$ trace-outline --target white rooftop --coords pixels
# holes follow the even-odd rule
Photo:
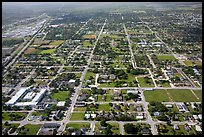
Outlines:
[[[46,89],[41,89],[40,93],[37,93],[37,94],[32,101],[33,102],[38,102],[41,97],[46,91]]]
[[[200,126],[198,125],[195,126],[196,131],[198,131],[202,132],[202,130]]]
[[[71,79],[70,78],[69,83],[75,83],[75,80]]]
[[[65,105],[65,101],[61,101],[57,103],[57,106],[64,106]]]
[[[22,97],[22,95],[26,92],[28,91],[26,90],[30,88],[28,87],[24,88],[21,88],[8,102],[5,103],[8,105],[14,105],[12,104],[16,103],[17,100],[21,97]]]

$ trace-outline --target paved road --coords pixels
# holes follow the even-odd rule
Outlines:
[[[123,135],[125,135],[124,126],[124,122],[119,121],[118,123],[119,123],[120,134]]]
[[[202,88],[196,87],[151,87],[153,88],[147,87],[97,87],[100,89],[107,89],[105,90],[110,89],[122,89],[120,90],[125,89],[134,89],[138,90],[137,89],[147,90],[150,89],[148,90],[155,89],[187,89],[198,90],[202,90]],[[89,88],[84,88],[87,89],[91,89]]]
[[[148,68],[147,68],[150,74],[155,87],[157,87],[155,80],[150,69]]]
[[[149,60],[153,67],[153,68],[157,68],[156,67],[153,61],[149,55],[150,54],[146,54]]]
[[[185,66],[187,65],[180,59],[180,57],[179,59],[177,55],[173,53],[173,52],[166,43],[165,43],[161,40],[157,34],[157,32],[154,33],[151,28],[148,26],[147,22],[143,22],[143,21],[140,17],[138,18],[142,21],[141,22],[145,23],[147,27],[151,32],[155,34],[155,37],[161,42],[165,45],[166,45],[167,48],[176,59],[178,59],[179,63]]]
[[[147,120],[148,124],[152,125],[151,126],[151,131],[153,135],[158,135],[158,132],[155,126],[151,116],[148,110],[148,102],[145,101],[145,98],[143,92],[142,90],[140,95],[142,99],[142,103],[144,107],[144,112],[145,112],[147,116]]]
[[[132,49],[131,44],[131,42],[128,34],[126,29],[125,24],[123,24],[126,36],[128,41],[128,45],[130,50],[131,55],[131,59],[133,67],[133,68],[137,68],[136,63]]]
[[[100,36],[103,31],[105,25],[106,25],[106,21],[107,21],[106,19],[104,24],[104,25],[103,25],[101,30],[96,41],[94,45],[94,48],[93,48],[91,53],[87,62],[88,62],[87,65],[82,73],[80,80],[80,84],[76,89],[76,91],[72,99],[71,107],[70,105],[68,112],[67,110],[67,114],[65,118],[64,118],[60,127],[58,130],[58,134],[62,134],[60,133],[63,132],[65,129],[67,123],[68,123],[71,116],[72,111],[73,113],[74,106],[76,103],[78,95],[78,90],[79,92],[82,86],[82,83],[85,77],[86,73],[88,69],[89,64],[90,66],[91,60],[93,57],[93,53],[95,48]]]
[[[91,127],[90,135],[94,135],[95,127],[95,125],[96,121],[91,121],[90,124],[91,122],[90,129]]]
[[[182,76],[186,78],[186,80],[187,78],[190,83],[191,83],[192,87],[196,87],[194,83],[192,81],[182,70],[182,68],[175,68],[176,70],[182,74]]]
[[[28,47],[33,41],[37,36],[39,32],[40,32],[45,28],[47,23],[49,20],[47,20],[43,25],[31,39],[30,41],[29,39],[29,41],[21,51],[16,55],[14,59],[12,59],[12,60],[5,68],[6,72],[7,70],[18,58]]]

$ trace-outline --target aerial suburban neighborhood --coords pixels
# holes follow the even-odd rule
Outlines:
[[[48,4],[46,9],[41,10],[42,6],[30,3],[30,10],[40,10],[36,12],[18,12],[21,18],[17,19],[14,15],[18,13],[6,11],[8,4],[3,1],[2,48],[2,135],[202,135],[202,2],[184,2],[159,3],[142,2],[128,3],[116,3],[113,7],[108,3],[103,2],[99,4],[90,2],[58,4]],[[94,7],[92,11],[88,9]]]

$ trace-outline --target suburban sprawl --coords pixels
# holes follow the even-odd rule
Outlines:
[[[111,10],[97,13],[65,13],[57,14],[52,16],[46,13],[41,15],[19,21],[9,25],[2,25],[2,135],[198,135],[202,134],[202,12],[202,6],[192,5],[181,5],[173,8],[152,8],[151,5],[144,8],[136,8],[128,11],[115,8]]]

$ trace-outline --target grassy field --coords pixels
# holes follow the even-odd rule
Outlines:
[[[5,128],[9,129],[11,127],[16,127],[16,128],[21,124],[17,123],[9,123],[9,126],[5,126],[4,122],[3,124],[2,122],[2,129]]]
[[[184,135],[189,135],[189,133],[193,133],[196,134],[196,132],[191,128],[192,129],[188,132],[185,130],[184,125],[178,125],[180,129],[180,131],[184,133]]]
[[[118,36],[116,35],[106,34],[102,34],[100,38],[107,37],[109,37],[113,39],[118,38]]]
[[[112,125],[112,129],[111,129],[113,133],[114,133],[119,135],[120,133],[119,124],[116,122],[111,122],[108,124]],[[103,132],[103,130],[100,130],[97,128],[101,126],[100,123],[101,122],[97,122],[95,125],[95,132]],[[98,135],[106,135],[103,133],[99,133],[101,134],[95,134]],[[117,129],[114,129],[115,128]]]
[[[89,40],[85,40],[83,43],[83,47],[94,46],[94,45],[89,42]]]
[[[173,135],[172,128],[172,127],[166,124],[165,125],[165,129],[168,129],[168,132],[166,133],[159,132],[159,129],[158,131],[160,135]],[[156,125],[156,126],[158,130],[158,125]]]
[[[190,90],[186,89],[168,89],[167,92],[169,92],[172,97],[173,101],[178,101],[178,102],[182,101],[181,102],[185,101],[189,101],[187,102],[192,101],[200,101],[196,99],[196,98]]]
[[[135,80],[136,80],[134,75],[133,75],[129,73],[127,73],[128,75],[128,79],[124,81],[129,82],[131,82]]]
[[[78,79],[79,78],[80,78],[82,73],[74,73]]]
[[[56,99],[58,101],[65,101],[66,97],[67,98],[70,91],[60,91],[57,93],[52,93],[51,96],[52,99]]]
[[[72,113],[70,121],[71,120],[84,120],[84,113],[78,112],[80,113]]]
[[[39,116],[43,115],[41,116],[47,116],[45,112],[43,111],[36,111],[32,113],[32,115]]]
[[[29,113],[21,112],[2,112],[2,120],[11,120],[12,119],[11,114],[12,114],[16,115],[14,117],[18,116],[21,117],[19,116],[23,117],[23,120],[27,115]]]
[[[99,111],[109,111],[110,109],[110,108],[109,104],[99,104]]]
[[[77,107],[73,109],[75,110],[73,111],[86,111],[86,107]]]
[[[151,85],[146,83],[145,80],[145,78],[143,77],[137,77],[140,87],[154,87],[153,82],[151,78],[150,80],[152,83]]]
[[[148,102],[152,101],[156,101],[154,100],[161,102],[163,101],[168,102],[169,100],[168,96],[165,90],[161,90],[157,89],[159,90],[148,91],[144,91],[145,100]]]
[[[38,53],[40,54],[50,54],[54,52],[56,50],[54,49],[49,49],[47,50],[43,50]]]
[[[181,77],[183,76],[179,73],[174,73],[174,76]]]
[[[157,54],[156,56],[158,60],[176,60],[176,59],[173,55],[167,54],[163,54],[161,55]]]
[[[193,66],[193,62],[189,60],[184,60],[186,61],[182,61],[188,66]]]
[[[193,91],[199,99],[199,101],[202,101],[202,90],[193,90]]]
[[[194,63],[198,66],[202,66],[202,62],[198,60],[194,61]]]
[[[90,128],[90,123],[86,122],[75,123],[71,122],[67,124],[66,127],[66,128],[71,127],[73,127],[79,130],[84,127],[89,128]]]
[[[65,41],[61,40],[57,40],[59,41],[54,41],[49,44],[50,45],[60,45]]]
[[[115,87],[115,82],[110,82],[112,83],[102,83],[98,86],[101,87]]]
[[[25,128],[30,129],[24,134],[20,133],[17,135],[36,135],[41,126],[41,124],[36,125],[32,124],[28,124],[24,126]]]
[[[120,134],[120,130],[119,125],[117,122],[111,122],[108,124],[112,125],[112,130],[111,128],[112,132],[118,135]],[[113,128],[116,128],[115,131]]]
[[[110,65],[114,68],[126,68],[126,67],[123,63],[119,62],[114,62],[114,63]]]
[[[92,75],[95,79],[95,73],[88,71],[87,72],[85,76],[85,81],[88,80]]]
[[[110,100],[110,95],[109,94],[105,94],[105,96],[106,100],[102,100],[102,95],[98,95],[98,101],[101,102],[99,101],[105,102],[109,102]]]
[[[166,82],[162,84],[161,83],[162,87],[170,87],[170,84],[167,82]]]

